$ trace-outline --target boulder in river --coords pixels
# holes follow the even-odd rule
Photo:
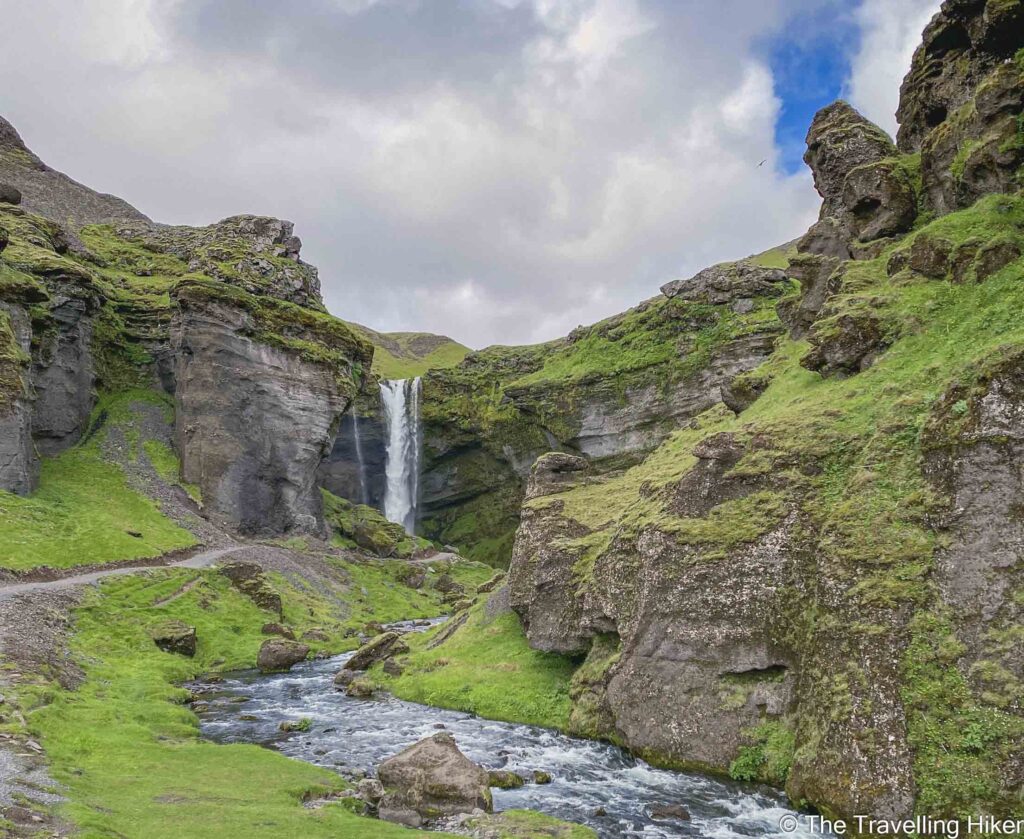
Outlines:
[[[683,806],[679,804],[654,805],[650,811],[651,818],[655,820],[667,820],[671,819],[676,820],[689,821],[691,818],[689,811]]]
[[[356,651],[343,667],[348,670],[366,670],[374,664],[389,658],[394,655],[408,652],[410,648],[402,641],[400,633],[389,631],[374,638]]]
[[[488,812],[492,811],[492,801],[488,783],[488,772],[461,753],[452,735],[444,730],[413,745],[382,763],[378,769],[378,777],[387,791],[378,808],[381,819],[417,828],[433,819],[481,809]]]
[[[263,642],[258,653],[257,665],[262,672],[271,672],[288,670],[295,664],[305,660],[310,650],[309,646],[298,642],[279,638],[272,638]]]
[[[489,770],[488,775],[488,780],[489,786],[501,789],[513,789],[521,787],[525,784],[524,778],[518,774],[510,770]]]

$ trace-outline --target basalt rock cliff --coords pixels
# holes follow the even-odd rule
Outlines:
[[[680,327],[716,308],[726,335],[687,372],[698,399],[663,385],[658,415],[639,428],[666,428],[635,448],[638,462],[627,469],[602,463],[576,422],[557,438],[562,451],[543,455],[532,467],[511,562],[508,593],[534,648],[586,657],[573,680],[573,726],[579,733],[611,739],[658,763],[707,769],[783,785],[794,800],[836,815],[965,817],[979,812],[1019,818],[1024,814],[1024,655],[1024,591],[1019,506],[1024,502],[1019,446],[1024,432],[1023,336],[1018,315],[1024,302],[1024,128],[1024,5],[1014,0],[947,0],[929,27],[902,89],[899,145],[842,101],[821,110],[810,127],[806,158],[823,201],[820,219],[801,240],[782,277],[719,269],[666,287],[659,311],[683,305]],[[507,386],[494,410],[524,410],[531,392],[528,370],[522,386]],[[716,359],[739,339],[747,342],[741,365],[716,374]],[[757,330],[744,330],[741,300],[754,300]],[[595,394],[611,376],[581,383],[574,394]],[[621,407],[643,416],[643,402],[625,394]]]
[[[205,515],[244,532],[324,531],[317,470],[332,448],[343,415],[371,369],[372,347],[346,324],[324,311],[316,269],[299,259],[300,243],[288,221],[240,215],[203,228],[156,225],[122,200],[96,193],[46,166],[28,150],[8,122],[0,121],[0,181],[5,182],[0,212],[0,488],[26,495],[36,485],[40,456],[55,455],[84,437],[99,394],[132,387],[159,388],[174,396],[177,446],[184,482],[199,487]]]

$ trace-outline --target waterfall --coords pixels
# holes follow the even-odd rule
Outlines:
[[[420,378],[382,381],[380,385],[387,431],[386,456],[386,488],[383,507],[384,514],[389,520],[403,525],[408,533],[413,534],[416,522],[421,451],[421,438],[419,424]]]
[[[359,420],[357,412],[352,411],[352,427],[354,442],[354,446],[358,468],[358,474],[360,494],[360,503],[365,505],[369,503],[369,499],[366,480],[365,467],[359,428]]]

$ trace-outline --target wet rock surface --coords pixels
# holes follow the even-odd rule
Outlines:
[[[461,753],[453,736],[448,731],[441,731],[411,746],[380,764],[377,774],[386,791],[378,806],[379,818],[415,827],[437,818],[481,809],[486,812],[492,809],[487,772]]]

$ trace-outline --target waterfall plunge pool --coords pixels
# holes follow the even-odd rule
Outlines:
[[[495,810],[526,808],[593,827],[602,839],[700,837],[719,839],[777,836],[810,838],[805,816],[794,833],[779,830],[779,819],[793,813],[778,791],[709,777],[654,768],[614,746],[575,738],[539,727],[485,720],[470,714],[415,704],[384,695],[367,699],[351,698],[334,688],[333,677],[351,653],[329,659],[304,662],[285,674],[263,675],[255,671],[238,672],[217,683],[195,682],[192,688],[205,694],[208,704],[198,711],[203,736],[217,743],[256,743],[349,777],[371,774],[380,762],[444,727],[452,733],[462,751],[471,759],[489,769],[511,769],[529,779],[535,769],[552,774],[552,784],[530,784],[515,790],[493,789]],[[691,813],[691,821],[655,820],[649,815],[652,806],[682,804]],[[308,731],[285,734],[278,729],[281,722],[309,718],[313,724]]]

